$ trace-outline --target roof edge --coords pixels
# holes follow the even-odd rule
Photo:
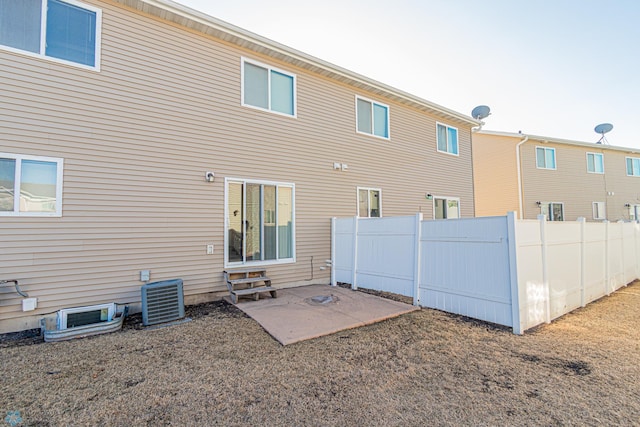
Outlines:
[[[617,151],[624,151],[630,154],[635,154],[640,153],[640,149],[629,147],[615,146],[582,141],[571,140],[559,138],[544,136],[522,133],[516,133],[499,131],[481,130],[475,133],[480,134],[505,137],[523,138],[528,137],[530,141],[537,141],[543,143],[554,143],[587,147],[591,147],[595,149],[607,149]]]

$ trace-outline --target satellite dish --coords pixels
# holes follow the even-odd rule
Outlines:
[[[594,129],[595,133],[601,134],[600,140],[596,143],[601,144],[603,143],[608,144],[608,142],[606,139],[605,134],[609,132],[613,129],[613,125],[609,123],[604,123],[597,125]]]
[[[482,120],[489,116],[491,113],[490,114],[490,109],[488,106],[484,105],[479,105],[472,110],[471,115],[474,119],[478,120]]]

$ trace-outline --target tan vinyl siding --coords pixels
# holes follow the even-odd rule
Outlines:
[[[1,321],[46,313],[62,308],[106,302],[135,303],[140,301],[139,270],[151,270],[151,281],[182,277],[186,297],[227,290],[222,281],[224,245],[224,177],[295,183],[296,263],[266,267],[276,286],[295,283],[329,282],[329,270],[318,270],[330,256],[330,218],[356,215],[357,186],[382,188],[384,216],[424,213],[426,219],[432,217],[432,202],[425,199],[427,193],[460,197],[462,216],[474,215],[470,124],[436,118],[459,129],[459,158],[436,152],[435,131],[436,117],[375,94],[366,92],[133,11],[111,3],[87,1],[103,9],[101,69],[99,73],[0,50],[0,152],[64,158],[63,216],[59,218],[0,217],[0,279],[19,279],[23,289],[38,300],[37,311],[22,313],[18,296],[8,288],[0,289],[0,331],[15,327]],[[241,106],[240,57],[251,58],[297,75],[297,119]],[[356,133],[354,95],[360,95],[390,105],[390,141]],[[333,171],[333,162],[348,163],[348,171]],[[205,171],[215,171],[215,183],[204,181]],[[213,255],[205,254],[208,243],[216,247]]]
[[[523,210],[525,219],[534,219],[542,212],[537,203],[555,202],[564,204],[564,220],[575,220],[580,216],[589,221],[598,220],[593,217],[593,202],[605,202],[606,219],[610,221],[629,220],[629,210],[624,204],[640,204],[640,178],[627,176],[625,158],[629,156],[640,157],[637,149],[628,149],[603,145],[530,136],[527,142],[520,147],[523,194]],[[513,174],[512,184],[517,191],[517,179],[515,158],[491,164],[489,157],[504,146],[511,144],[513,148],[525,135],[505,135],[488,132],[474,135],[474,167],[476,198],[476,211],[479,215],[487,213],[486,204],[492,203],[499,204],[517,203],[517,194],[515,201],[512,195],[502,187],[502,191],[491,192],[492,186]],[[536,162],[536,147],[555,149],[556,169],[538,169]],[[604,161],[604,174],[587,172],[587,153],[602,153]]]
[[[503,215],[511,211],[519,212],[519,205],[516,146],[520,140],[513,138],[488,135],[473,133],[473,161],[474,183],[476,216],[490,216]]]

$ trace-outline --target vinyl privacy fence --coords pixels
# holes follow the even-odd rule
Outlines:
[[[583,219],[573,222],[547,222],[542,215],[538,220],[516,220],[514,212],[505,216],[447,220],[423,220],[421,215],[383,218],[349,218],[332,220],[332,284],[339,282],[349,283],[354,288],[363,287],[413,297],[414,304],[475,318],[511,327],[518,334],[537,325],[547,322],[612,292],[638,278],[640,270],[640,225],[636,223],[588,223]]]

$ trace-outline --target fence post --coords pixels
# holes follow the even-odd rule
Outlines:
[[[622,270],[622,278],[623,286],[627,286],[626,272],[625,259],[625,248],[624,244],[625,240],[624,220],[618,220],[617,222],[621,237],[621,243],[620,262]]]
[[[352,270],[352,289],[357,291],[357,265],[358,249],[357,245],[358,241],[358,217],[354,215],[353,222],[353,242],[352,247],[353,251]]]
[[[336,277],[336,224],[337,220],[336,217],[332,217],[331,220],[331,286],[337,286]]]
[[[518,278],[517,269],[517,252],[516,229],[516,212],[512,211],[507,213],[507,237],[510,278],[511,300],[512,324],[512,330],[514,334],[522,335],[523,331],[520,318],[520,299]]]
[[[586,222],[586,218],[580,216],[577,220],[580,224],[580,265],[580,295],[581,307],[585,307],[586,303],[586,276]]]
[[[548,275],[547,245],[546,232],[546,217],[543,213],[537,216],[540,226],[541,251],[542,261],[542,266],[543,284],[545,295],[546,302],[545,311],[546,319],[546,323],[551,323],[551,300],[550,287]]]
[[[609,256],[609,230],[610,224],[608,220],[605,220],[605,254],[604,258],[605,264],[605,295],[610,296],[610,279]]]
[[[421,246],[422,228],[421,224],[423,219],[423,213],[417,213],[415,217],[415,243],[414,258],[413,297],[413,305],[420,305],[419,290],[419,284],[421,272]]]

